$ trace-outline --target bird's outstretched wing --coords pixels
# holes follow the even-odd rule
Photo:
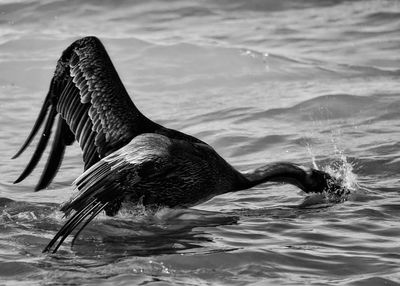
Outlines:
[[[79,227],[79,229],[74,235],[74,241],[79,234],[100,212],[108,207],[111,211],[119,209],[121,202],[128,193],[134,193],[139,198],[143,195],[134,186],[144,179],[148,179],[152,176],[159,176],[166,172],[170,172],[174,165],[168,163],[169,149],[170,139],[164,136],[155,134],[144,134],[135,138],[127,145],[110,154],[96,163],[88,169],[79,177],[74,182],[76,193],[70,200],[62,205],[61,210],[67,216],[74,212],[69,219],[62,227],[46,247],[43,252],[56,252],[63,242],[73,231]]]
[[[83,159],[86,170],[100,159],[128,143],[132,138],[141,133],[154,131],[158,125],[148,119],[139,112],[127,93],[102,43],[96,37],[86,37],[72,43],[63,53],[59,60],[47,95],[35,124],[24,144],[13,158],[18,157],[31,142],[44,123],[44,127],[35,151],[27,166],[15,183],[22,181],[31,173],[41,159],[50,137],[53,125],[57,121],[55,134],[47,162],[41,177],[35,189],[36,191],[47,187],[55,176],[63,158],[65,147],[77,140],[83,152]]]

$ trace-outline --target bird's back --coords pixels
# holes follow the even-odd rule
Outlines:
[[[125,200],[136,201],[140,200],[145,205],[162,205],[172,207],[193,205],[219,194],[234,190],[240,179],[240,174],[215,152],[213,148],[206,144],[177,139],[154,133],[146,133],[136,137],[124,147],[103,159],[114,165],[118,160],[118,164],[130,169],[131,174],[125,174],[124,188],[129,189],[125,194]]]
[[[238,173],[208,145],[204,143],[196,143],[178,139],[168,138],[169,143],[163,154],[163,158],[158,163],[148,162],[146,167],[141,169],[141,175],[142,179],[135,187],[135,194],[138,194],[145,205],[158,205],[161,203],[169,207],[193,205],[206,200],[213,196],[233,190],[237,180]],[[158,141],[161,138],[167,138],[161,135],[146,135],[137,137],[146,137],[147,144],[151,145],[154,140]]]

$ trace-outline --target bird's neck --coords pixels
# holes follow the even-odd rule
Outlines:
[[[243,189],[250,188],[259,184],[267,182],[273,182],[288,183],[296,186],[305,191],[305,182],[311,169],[296,164],[284,162],[279,162],[277,163],[273,163],[242,173],[245,179],[243,183]]]

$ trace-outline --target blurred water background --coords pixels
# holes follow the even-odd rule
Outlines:
[[[351,285],[400,285],[400,179],[400,1],[280,0],[102,1],[2,0],[0,7],[0,285]],[[144,114],[157,122],[195,136],[207,142],[238,169],[244,170],[270,162],[286,160],[310,166],[314,164],[342,178],[351,188],[351,194],[339,203],[316,204],[292,186],[264,184],[250,190],[220,196],[188,210],[161,209],[154,215],[140,209],[124,211],[115,218],[100,217],[84,231],[73,248],[66,242],[57,255],[45,255],[40,252],[64,222],[57,206],[72,194],[71,182],[83,171],[81,155],[78,145],[68,148],[63,164],[53,184],[45,191],[34,193],[33,188],[39,177],[42,164],[24,183],[13,185],[31,155],[32,149],[16,160],[10,160],[31,129],[48,88],[56,63],[63,50],[76,39],[93,34],[103,41],[131,97]],[[300,207],[304,202],[311,207]]]

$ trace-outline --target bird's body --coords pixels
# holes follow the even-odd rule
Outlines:
[[[99,213],[104,210],[108,216],[116,214],[124,201],[141,202],[145,205],[159,205],[171,207],[182,206],[191,206],[220,194],[249,188],[257,184],[270,181],[292,183],[307,192],[320,192],[330,189],[340,188],[329,175],[323,172],[289,163],[273,163],[242,174],[220,157],[214,149],[195,137],[162,126],[145,117],[136,107],[128,95],[101,42],[96,37],[87,37],[74,42],[64,51],[58,62],[49,92],[30,135],[15,157],[19,156],[29,144],[40,128],[44,124],[43,132],[32,158],[23,172],[16,182],[22,181],[36,166],[47,145],[53,125],[57,121],[53,144],[44,170],[35,190],[47,187],[53,179],[62,160],[65,148],[76,140],[82,148],[85,172],[74,182],[76,194],[60,208],[68,215],[74,213],[45,249],[48,252],[61,237],[54,250],[55,252],[68,235],[80,225],[80,229],[76,235]]]
[[[94,192],[100,192],[105,196],[109,195],[117,201],[127,200],[136,202],[140,201],[145,205],[162,205],[170,207],[181,207],[194,205],[209,197],[239,189],[245,185],[246,179],[217,154],[212,148],[203,143],[193,143],[182,140],[172,139],[165,136],[153,133],[147,133],[136,136],[129,143],[101,160],[86,171],[75,183],[79,190],[78,196],[82,202],[82,194],[86,192],[89,196]],[[74,208],[73,198],[68,208]],[[107,196],[103,202],[111,201]],[[99,185],[93,188],[93,184]]]

